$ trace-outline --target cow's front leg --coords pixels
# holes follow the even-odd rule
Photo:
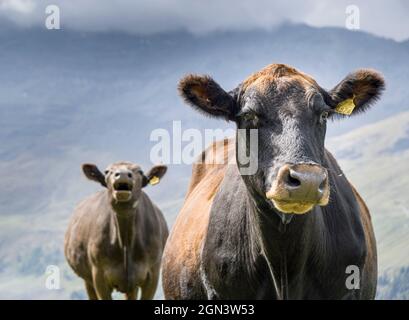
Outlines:
[[[152,272],[148,272],[147,276],[143,285],[142,286],[142,293],[141,300],[149,300],[153,299],[157,287],[159,275],[159,270],[155,270]]]
[[[129,292],[125,294],[126,300],[136,300],[138,295],[138,290],[139,290],[137,286],[134,290],[132,290]]]
[[[85,284],[87,293],[89,300],[98,300],[98,298],[95,290],[93,284],[87,281],[85,281]]]
[[[92,272],[93,278],[93,283],[97,296],[99,300],[112,300],[112,290],[107,283],[103,272],[100,268],[94,267]]]

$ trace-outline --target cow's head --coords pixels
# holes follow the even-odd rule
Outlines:
[[[362,69],[350,74],[330,91],[323,90],[311,77],[288,66],[280,64],[273,64],[252,75],[232,91],[226,92],[211,78],[207,76],[188,75],[181,80],[179,86],[180,93],[188,103],[206,115],[225,119],[236,123],[238,129],[258,129],[258,169],[256,174],[243,177],[248,188],[254,195],[263,199],[281,213],[291,213],[302,214],[308,212],[316,205],[325,206],[329,200],[330,190],[327,170],[324,164],[324,143],[327,119],[334,117],[344,117],[362,112],[378,99],[384,87],[384,80],[377,71]]]
[[[88,179],[95,181],[107,188],[112,200],[116,203],[135,203],[138,199],[141,193],[142,188],[149,184],[156,185],[166,172],[167,168],[166,166],[160,165],[155,166],[145,175],[139,165],[129,162],[118,162],[108,166],[103,174],[95,164],[83,164],[82,168],[85,175]]]

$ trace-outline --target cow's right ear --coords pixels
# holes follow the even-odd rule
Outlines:
[[[207,76],[192,75],[188,75],[180,80],[178,88],[180,94],[188,104],[204,114],[212,117],[223,118],[227,120],[234,120],[238,110],[237,109],[236,102],[233,96],[220,87],[211,77]]]
[[[103,175],[95,164],[83,164],[82,167],[83,172],[88,179],[95,181],[101,184],[102,186],[107,187],[106,181],[105,180],[105,176]]]
[[[156,165],[150,169],[148,173],[144,176],[142,184],[142,188],[149,184],[153,186],[159,183],[161,178],[164,176],[167,171],[167,166],[163,165]]]
[[[385,81],[382,75],[377,71],[369,69],[360,69],[350,74],[346,77],[334,88],[329,92],[335,113],[337,113],[346,116],[352,115],[366,111],[372,104],[378,100],[385,88]]]

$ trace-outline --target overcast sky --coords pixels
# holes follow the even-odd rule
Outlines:
[[[336,26],[345,27],[347,5],[356,5],[360,10],[360,26],[362,30],[397,40],[404,40],[409,38],[409,1],[403,0],[343,0],[329,1],[307,0],[301,1],[277,0],[171,0],[0,0],[0,19],[6,19],[23,26],[44,25],[45,16],[45,7],[50,4],[57,4],[60,9],[62,28],[89,31],[98,31],[113,30],[147,34],[184,29],[196,33],[204,33],[217,30],[246,30],[256,28],[268,29],[286,21],[298,23],[306,23],[313,26]]]

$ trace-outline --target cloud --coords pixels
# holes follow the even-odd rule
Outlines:
[[[4,1],[0,1],[0,10],[5,12],[7,14],[28,14],[32,13],[35,7],[33,2],[30,0],[2,0]]]
[[[211,0],[203,1],[181,0],[120,0],[116,1],[106,0],[54,0],[0,0],[0,18],[7,19],[21,26],[28,27],[38,25],[44,25],[45,17],[45,7],[51,3],[59,6],[61,15],[61,23],[63,28],[87,31],[106,31],[111,30],[142,34],[148,34],[179,30],[185,30],[195,33],[204,33],[217,30],[247,30],[256,28],[269,29],[283,22],[305,23],[315,26],[335,26],[344,27],[346,18],[346,7],[351,4],[357,5],[360,10],[361,29],[379,35],[400,40],[409,38],[409,2],[402,0],[392,0],[387,2],[380,0],[354,0],[324,1],[315,0],[297,1],[280,0],[276,1],[262,0],[249,1],[239,0]]]

